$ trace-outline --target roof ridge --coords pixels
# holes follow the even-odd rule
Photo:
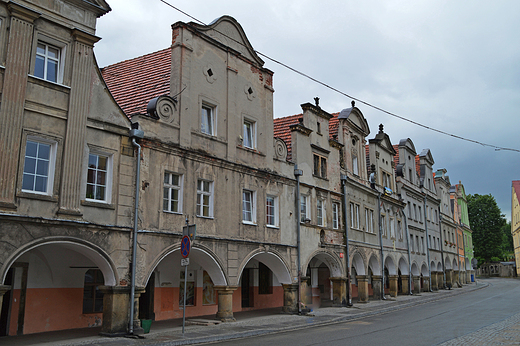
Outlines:
[[[143,55],[128,59],[124,60],[108,65],[104,66],[105,67],[99,68],[102,70],[106,68],[121,64],[127,62],[132,61],[152,55],[165,51],[171,49],[171,47],[167,47],[153,52],[147,53]]]

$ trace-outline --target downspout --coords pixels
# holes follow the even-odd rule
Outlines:
[[[408,273],[409,278],[408,282],[409,288],[409,294],[412,295],[412,283],[411,264],[411,255],[410,244],[409,231],[407,223],[407,217],[405,213],[404,214],[404,209],[405,208],[401,209],[401,213],[402,213],[404,218],[406,231],[407,241],[408,254],[409,274]]]
[[[341,174],[340,178],[342,182],[343,194],[343,206],[345,230],[346,248],[346,258],[347,280],[347,307],[351,307],[353,305],[352,303],[350,291],[351,287],[350,259],[349,258],[349,248],[348,225],[348,216],[347,211],[348,207],[347,202],[347,182],[348,176]]]
[[[433,291],[431,287],[431,273],[430,252],[430,248],[428,232],[427,221],[427,208],[426,204],[427,196],[425,192],[424,195],[424,216],[425,232],[427,248],[427,252],[428,268],[430,284],[429,285],[429,291],[431,292]]]
[[[381,256],[382,274],[382,300],[386,300],[385,294],[384,289],[385,291],[385,283],[384,262],[384,256],[383,247],[382,236],[381,215],[381,192],[378,191],[378,205],[379,235]]]
[[[129,134],[132,139],[132,144],[137,147],[137,162],[136,173],[135,192],[134,215],[133,241],[132,250],[131,292],[130,297],[130,309],[129,332],[131,336],[134,332],[134,322],[133,324],[135,309],[134,303],[135,297],[135,290],[136,262],[137,244],[138,222],[139,192],[140,170],[141,146],[136,142],[136,138],[142,139],[144,136],[144,131],[137,129],[132,129]]]
[[[446,288],[446,272],[444,258],[443,246],[442,227],[442,220],[443,218],[441,213],[440,212],[440,206],[438,206],[439,216],[439,226],[440,242],[441,258],[442,262],[443,282],[443,288]]]
[[[301,292],[301,236],[300,232],[301,232],[300,225],[301,220],[300,190],[300,178],[303,174],[303,170],[299,170],[295,164],[294,173],[297,182],[296,191],[296,207],[297,229],[297,258],[298,280],[298,314],[301,315],[301,303],[302,299]]]

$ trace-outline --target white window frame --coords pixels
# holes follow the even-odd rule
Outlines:
[[[34,47],[33,63],[32,66],[33,76],[42,80],[45,80],[52,83],[63,84],[64,62],[64,58],[66,55],[66,43],[47,37],[43,35],[38,35],[38,38]],[[48,48],[50,47],[58,50],[58,59],[51,59],[57,61],[57,72],[56,81],[49,80],[46,73],[47,69],[48,54]],[[44,76],[36,76],[36,62],[37,56],[44,57]],[[38,53],[38,45],[42,45],[46,46],[44,55]]]
[[[245,118],[244,117],[243,124],[243,146],[247,148],[254,149],[256,148],[256,122],[252,120]]]
[[[163,212],[172,213],[182,213],[183,209],[183,175],[173,172],[165,171],[163,177]],[[172,197],[174,191],[177,191],[177,210],[172,210]],[[174,185],[172,181],[174,176],[178,176],[178,185]],[[167,208],[165,208],[165,202],[167,202]],[[166,176],[168,176],[168,183],[166,180]]]
[[[339,229],[339,203],[334,203],[332,204],[333,218],[333,229]]]
[[[320,226],[324,227],[326,224],[326,219],[325,204],[325,200],[323,199],[318,198],[317,201],[317,225]]]
[[[387,228],[386,215],[381,215],[381,223],[382,235],[383,237],[387,237]]]
[[[111,202],[112,194],[113,154],[102,151],[94,148],[90,148],[89,153],[87,160],[87,174],[86,185],[85,200],[98,203],[105,203],[110,204]],[[94,184],[89,182],[89,178],[90,162],[91,156],[98,156],[97,162],[99,162],[99,157],[105,157],[107,161],[106,164],[106,173],[105,194],[104,199],[91,198],[87,197],[89,185],[100,186],[104,186],[97,183],[97,176]],[[95,171],[101,171],[96,168]]]
[[[358,158],[356,155],[353,155],[352,158],[353,170],[353,174],[355,175],[359,175]]]
[[[244,189],[242,191],[242,222],[245,224],[256,224],[256,192],[252,190]]]
[[[395,219],[391,217],[389,219],[390,237],[390,238],[394,239],[396,238],[395,227]]]
[[[310,221],[309,204],[309,196],[303,195],[301,195],[300,198],[300,222],[303,223],[304,223],[306,219],[309,219]]]
[[[267,194],[266,198],[266,205],[265,203],[266,211],[266,226],[268,227],[272,227],[277,228],[279,225],[279,208],[278,204],[280,199],[276,196]],[[270,204],[269,206],[268,201],[270,198],[273,202],[271,206]],[[269,214],[269,209],[272,209],[272,214]],[[268,223],[270,218],[272,219],[272,223]]]
[[[34,136],[27,136],[26,140],[24,156],[24,164],[23,168],[22,175],[21,191],[31,193],[43,195],[52,195],[53,193],[54,182],[56,161],[57,142],[55,141]],[[33,188],[34,189],[24,189],[23,186],[24,176],[26,175],[25,168],[26,170],[27,150],[27,146],[28,142],[36,143],[39,145],[49,145],[49,154],[48,165],[46,174],[47,182],[46,187],[46,191],[37,191]],[[41,174],[37,174],[36,165],[34,175],[27,172],[28,175],[33,175],[35,179],[37,175],[44,176]],[[35,186],[35,182],[33,182],[33,187]],[[35,160],[38,161],[38,158]]]
[[[213,189],[214,185],[212,181],[205,179],[197,179],[197,185],[196,187],[197,191],[196,206],[196,213],[197,217],[206,218],[213,218],[213,200],[214,198],[213,193]],[[209,184],[208,191],[204,190],[204,182],[207,182]],[[205,196],[209,197],[208,198],[208,204],[204,204],[203,201]],[[208,215],[204,215],[204,207],[207,205]]]
[[[206,102],[202,102],[200,113],[201,111],[200,118],[201,123],[200,130],[201,132],[207,135],[214,136],[216,135],[216,124],[217,106],[213,105]],[[206,118],[209,110],[209,120],[204,118]],[[209,126],[209,129],[205,128]]]

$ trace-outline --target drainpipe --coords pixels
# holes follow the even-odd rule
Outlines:
[[[352,303],[350,291],[351,287],[350,260],[349,259],[349,248],[348,225],[348,216],[347,211],[348,207],[347,202],[347,179],[348,179],[347,175],[340,174],[340,178],[342,182],[343,194],[343,205],[345,229],[346,248],[346,252],[347,286],[347,307],[351,307],[353,305]]]
[[[300,211],[301,213],[300,207],[301,209],[300,202],[300,178],[303,174],[303,170],[299,170],[295,164],[294,173],[297,181],[296,192],[296,207],[297,229],[297,258],[298,280],[298,314],[301,315],[301,303],[302,299],[301,292],[301,238],[300,231],[301,233],[300,226],[301,218]]]
[[[142,139],[144,136],[144,131],[134,128],[130,131],[129,135],[132,139],[132,144],[137,147],[137,163],[136,172],[135,193],[134,216],[133,241],[132,250],[132,262],[131,283],[130,306],[129,334],[132,335],[134,331],[134,323],[133,325],[135,307],[134,306],[135,294],[135,290],[136,262],[137,243],[138,223],[138,217],[139,195],[140,169],[141,146],[136,142],[136,138]],[[138,123],[132,125],[133,128],[136,124],[138,128]]]
[[[409,294],[412,295],[412,283],[411,264],[411,255],[410,244],[409,231],[407,223],[407,217],[405,213],[404,212],[404,208],[400,210],[402,214],[405,222],[406,233],[407,241],[408,252],[408,256],[409,262],[408,260],[409,268],[409,278],[408,282],[409,288]]]
[[[382,235],[381,214],[381,192],[378,191],[378,205],[379,235],[381,256],[382,274],[382,300],[386,300],[385,294],[384,289],[385,291],[385,283],[384,262],[384,255],[383,248]]]
[[[443,241],[442,232],[442,220],[443,218],[440,212],[440,206],[438,207],[439,215],[439,224],[440,242],[441,258],[442,262],[443,276],[443,288],[446,288],[446,272],[444,259],[443,244],[442,246],[444,239]]]
[[[431,292],[433,291],[431,287],[431,281],[430,252],[430,247],[428,234],[427,219],[427,207],[426,203],[427,197],[426,193],[424,191],[424,216],[425,232],[427,248],[427,254],[428,268],[430,284],[429,285],[429,291]]]

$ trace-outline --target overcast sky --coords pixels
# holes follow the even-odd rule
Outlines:
[[[347,94],[401,116],[439,130],[498,147],[520,149],[520,1],[378,1],[324,0],[320,1],[298,0],[231,1],[167,0],[171,4],[207,24],[222,15],[232,15],[242,26],[255,50],[305,73]],[[380,122],[395,145],[403,138],[411,138],[418,153],[429,147],[435,160],[434,169],[446,168],[452,184],[463,182],[467,194],[492,194],[509,221],[511,210],[511,181],[520,179],[520,152],[501,150],[460,140],[425,129],[396,118],[357,102],[371,129],[369,140],[376,135]],[[157,0],[107,0],[113,11],[98,19],[97,34],[103,39],[95,45],[95,55],[101,67],[169,47],[171,40],[171,24],[180,21],[189,22],[194,20]],[[320,96],[320,106],[332,114],[350,106],[351,99],[328,89],[263,57],[266,67],[274,72],[274,115],[280,117],[301,113],[300,103],[313,102],[313,97]]]

